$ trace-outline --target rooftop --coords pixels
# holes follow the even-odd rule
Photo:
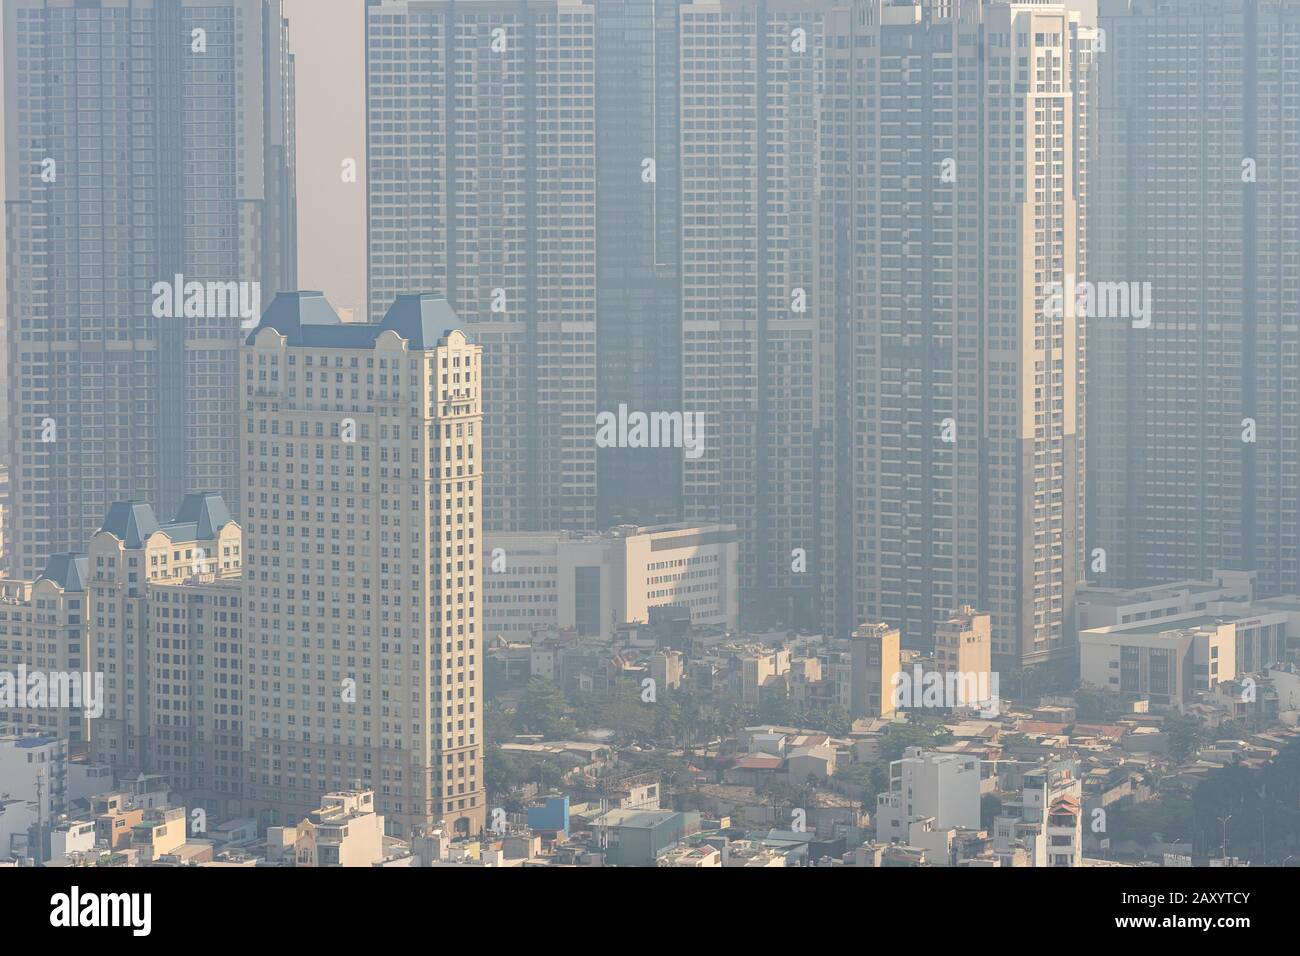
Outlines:
[[[109,533],[120,540],[127,549],[141,549],[149,537],[161,531],[174,543],[212,540],[226,524],[232,523],[233,519],[221,495],[213,492],[197,492],[185,496],[174,520],[161,525],[149,503],[134,501],[120,501],[112,504],[100,531]]]
[[[49,556],[45,569],[37,580],[48,580],[58,584],[66,592],[80,592],[85,590],[85,582],[88,577],[88,559],[85,554],[61,553]]]
[[[250,345],[263,329],[273,329],[285,337],[291,346],[325,348],[372,349],[383,332],[392,331],[408,342],[410,348],[420,350],[432,349],[462,323],[445,298],[428,293],[399,295],[380,323],[344,323],[321,291],[295,291],[278,293],[246,341]]]
[[[592,825],[607,827],[624,827],[636,829],[651,829],[667,822],[678,815],[676,811],[663,810],[615,809],[608,811],[594,820]]]
[[[1091,628],[1082,631],[1080,636],[1095,635],[1150,636],[1167,632],[1188,631],[1235,623],[1268,614],[1285,613],[1300,610],[1300,595],[1285,595],[1265,600],[1210,602],[1208,611],[1170,615],[1146,620]]]
[[[1223,586],[1212,582],[1185,581],[1143,588],[1122,589],[1088,588],[1079,590],[1088,603],[1116,607],[1161,601],[1180,596],[1206,593],[1223,590]]]

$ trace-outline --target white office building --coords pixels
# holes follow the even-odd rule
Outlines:
[[[671,607],[688,609],[692,626],[734,628],[738,622],[738,533],[732,525],[672,525],[648,527],[620,526],[604,534],[544,533],[488,534],[484,581],[486,633],[491,637],[526,638],[538,629],[576,629],[580,635],[607,638],[622,624],[649,623],[652,608]]]

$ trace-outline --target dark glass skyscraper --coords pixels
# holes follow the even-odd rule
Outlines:
[[[681,324],[678,291],[680,237],[679,232],[678,19],[681,0],[596,0],[596,7],[597,403],[600,410],[617,411],[620,404],[644,411],[671,411],[681,407]],[[624,522],[649,523],[680,518],[681,452],[674,449],[603,448],[597,451],[597,517],[602,527]],[[644,161],[653,160],[652,176]]]

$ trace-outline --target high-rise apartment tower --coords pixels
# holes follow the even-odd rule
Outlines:
[[[236,385],[241,324],[253,320],[278,287],[296,287],[296,206],[294,180],[294,67],[279,0],[12,0],[3,4],[7,269],[12,570],[19,577],[35,578],[51,553],[83,550],[113,501],[142,499],[172,514],[192,487],[210,488],[237,503]]]
[[[243,637],[248,659],[245,794],[248,808],[269,825],[295,821],[318,805],[322,794],[355,785],[375,788],[379,807],[391,827],[403,834],[442,821],[457,832],[479,832],[484,818],[481,601],[481,350],[456,329],[457,317],[445,300],[426,295],[400,295],[378,324],[344,324],[320,293],[280,294],[244,346],[241,382],[242,483],[245,490]]]

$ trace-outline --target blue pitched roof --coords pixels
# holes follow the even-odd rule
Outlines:
[[[216,493],[206,492],[189,494],[185,497],[174,521],[165,526],[164,530],[173,541],[199,540],[213,539],[219,530],[233,520],[222,496]]]
[[[459,321],[457,314],[443,297],[426,294],[399,294],[378,326],[380,330],[393,330],[410,343],[410,347],[420,349],[434,349],[442,338],[458,327]]]
[[[117,502],[112,505],[101,529],[113,534],[129,549],[142,548],[147,537],[162,530],[172,542],[180,542],[212,539],[220,529],[234,520],[220,493],[200,492],[187,495],[183,500],[174,520],[164,525],[159,523],[151,507],[143,502]]]
[[[88,578],[88,558],[86,554],[60,553],[49,556],[45,569],[37,580],[50,580],[60,585],[65,592],[80,592],[85,590],[85,582]]]
[[[412,349],[433,349],[449,331],[458,327],[459,319],[445,298],[428,293],[399,295],[380,323],[344,323],[321,292],[314,291],[279,292],[245,342],[249,345],[263,328],[272,328],[287,338],[292,346],[307,347],[363,349],[373,348],[376,340],[384,331],[392,330],[408,342]]]
[[[127,548],[137,549],[143,547],[144,540],[161,529],[160,525],[152,509],[147,503],[124,501],[112,504],[101,530],[109,532],[122,541]]]

